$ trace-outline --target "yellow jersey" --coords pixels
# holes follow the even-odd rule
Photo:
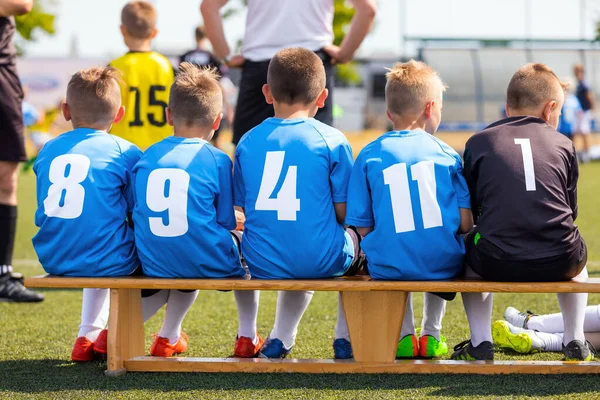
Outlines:
[[[131,142],[144,150],[155,143],[173,134],[173,129],[167,123],[165,110],[168,104],[170,88],[174,81],[174,70],[169,60],[158,52],[130,52],[111,62],[110,66],[114,67],[122,72],[125,85],[121,87],[122,103],[126,108],[125,116],[122,121],[112,126],[111,133]]]

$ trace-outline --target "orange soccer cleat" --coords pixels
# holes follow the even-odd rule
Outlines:
[[[240,337],[236,338],[234,349],[234,357],[245,358],[252,358],[257,357],[259,353],[263,346],[264,342],[263,338],[257,333],[257,342],[255,345],[250,337]]]
[[[93,348],[94,352],[101,355],[106,355],[107,353],[107,339],[108,331],[109,330],[106,329],[102,330],[94,343]]]
[[[71,357],[72,360],[78,362],[86,362],[94,360],[94,351],[93,347],[94,343],[84,336],[76,338],[72,352]]]
[[[187,350],[188,346],[188,336],[185,332],[181,331],[180,333],[180,337],[174,345],[170,343],[169,339],[164,337],[156,336],[151,348],[150,353],[152,356],[159,357],[170,357],[177,354],[183,353]]]

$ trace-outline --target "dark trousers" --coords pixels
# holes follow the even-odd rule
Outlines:
[[[270,60],[256,62],[252,61],[246,61],[242,68],[242,74],[233,126],[233,143],[237,145],[242,136],[247,132],[268,118],[274,116],[274,110],[272,105],[266,103],[262,90],[262,86],[267,83],[267,73]],[[333,103],[334,69],[329,56],[324,51],[320,50],[315,52],[323,61],[326,74],[326,86],[329,91],[329,95],[323,108],[319,109],[315,117],[318,120],[331,126],[333,122]]]
[[[582,237],[581,242],[577,249],[568,254],[531,260],[502,260],[489,255],[494,252],[493,245],[482,238],[476,246],[471,235],[466,238],[467,252],[466,262],[473,270],[485,280],[511,282],[548,282],[567,281],[577,276],[585,268],[587,261],[587,246]]]

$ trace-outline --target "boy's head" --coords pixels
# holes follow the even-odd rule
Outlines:
[[[581,64],[575,64],[573,68],[574,75],[575,75],[578,81],[583,81],[584,79],[585,73],[584,66]]]
[[[169,101],[169,106],[167,110],[167,120],[169,124],[175,127],[175,133],[180,135],[183,130],[190,129],[201,130],[213,134],[220,124],[222,116],[223,97],[221,88],[218,81],[219,74],[215,68],[201,68],[186,62],[181,64],[180,71],[171,87]],[[210,136],[205,139],[210,140]]]
[[[544,64],[538,63],[535,64],[531,63],[520,68],[513,76],[508,86],[507,95],[506,111],[508,116],[519,116],[528,115],[540,118],[556,129],[558,126],[561,110],[564,103],[566,85],[562,82],[550,68]]]
[[[423,125],[428,133],[434,134],[440,126],[443,97],[446,86],[437,72],[433,68],[422,62],[412,60],[405,63],[396,63],[386,74],[387,81],[385,91],[388,116],[394,125],[409,126],[410,123],[419,121],[418,126]]]
[[[62,106],[63,115],[67,121],[72,121],[73,127],[87,127],[108,130],[112,124],[120,121],[124,114],[124,108],[121,104],[121,94],[120,87],[121,79],[119,71],[111,67],[95,67],[80,71],[74,74],[68,84],[66,99]]]
[[[328,94],[326,87],[326,76],[322,60],[312,51],[301,48],[288,48],[278,52],[270,61],[267,78],[267,85],[263,85],[263,92],[268,103],[276,105],[280,104],[285,105],[296,105],[305,106],[313,116],[317,109],[323,107]]]
[[[199,43],[203,41],[206,37],[206,33],[205,30],[203,26],[198,26],[195,30],[195,34],[196,42]]]
[[[144,1],[129,1],[123,8],[121,14],[121,30],[124,36],[124,37],[136,40],[152,40],[156,35],[157,31],[156,27],[157,15],[156,10],[150,2]]]

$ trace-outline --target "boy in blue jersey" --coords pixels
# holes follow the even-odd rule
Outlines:
[[[461,273],[465,252],[465,245],[460,233],[467,233],[473,225],[468,188],[462,173],[462,160],[452,148],[433,136],[440,125],[444,84],[436,71],[424,63],[412,61],[405,63],[397,63],[387,74],[386,94],[387,114],[395,130],[382,135],[363,149],[356,160],[349,186],[346,224],[356,226],[363,237],[362,247],[367,259],[369,273],[374,279],[393,280],[440,280],[453,278]],[[411,296],[408,302],[397,353],[398,358],[435,357],[446,354],[448,350],[445,339],[440,334],[441,324],[445,309],[445,300],[433,294],[425,293],[421,338],[417,340],[414,326]]]
[[[562,81],[568,86],[565,92],[565,101],[562,108],[559,123],[558,131],[572,140],[577,131],[578,128],[583,117],[583,110],[579,101],[575,94],[576,86],[572,79],[567,78]]]
[[[139,262],[135,248],[133,231],[127,223],[127,214],[133,210],[134,202],[131,175],[131,170],[142,154],[138,148],[130,143],[107,133],[113,123],[117,122],[125,115],[120,96],[119,74],[113,67],[86,69],[73,75],[68,85],[66,101],[61,108],[66,120],[71,122],[74,129],[48,142],[40,152],[34,165],[37,182],[37,209],[34,222],[40,229],[32,241],[41,264],[47,273],[68,276],[92,276],[97,277],[130,275],[138,268]],[[80,330],[72,354],[73,361],[88,361],[94,358],[94,353],[106,354],[106,325],[108,317],[109,289],[84,289]]]
[[[323,105],[328,94],[325,84],[325,72],[322,61],[313,52],[298,48],[290,48],[278,52],[271,61],[268,71],[267,84],[262,88],[266,101],[274,106],[276,114],[245,134],[236,148],[234,172],[234,204],[244,209],[246,217],[242,251],[253,278],[264,279],[311,279],[341,276],[359,268],[360,263],[358,234],[354,231],[344,229],[347,187],[353,163],[351,146],[341,132],[312,118]],[[313,291],[279,292],[274,326],[259,356],[271,358],[285,357],[293,348],[299,322],[311,299]],[[343,310],[339,303],[334,345],[335,358],[351,358],[352,353]]]
[[[222,91],[218,82],[219,75],[215,69],[202,69],[184,61],[171,89],[167,117],[168,124],[174,127],[174,134],[149,148],[134,169],[136,205],[133,214],[137,248],[145,275],[164,278],[218,278],[243,277],[245,273],[240,261],[238,240],[242,238],[231,235],[230,230],[236,229],[236,219],[234,214],[232,180],[232,163],[229,157],[209,143],[222,118]],[[187,347],[186,339],[180,335],[181,322],[197,296],[197,291],[162,290],[151,297],[160,308],[167,297],[167,315],[172,307],[179,311],[177,324],[168,325],[169,314],[165,318],[165,323],[159,332],[152,349],[157,354],[178,354]],[[241,317],[234,355],[240,357],[255,357],[263,342],[257,334],[255,325],[243,325],[247,318]],[[255,295],[236,291],[238,301]]]

